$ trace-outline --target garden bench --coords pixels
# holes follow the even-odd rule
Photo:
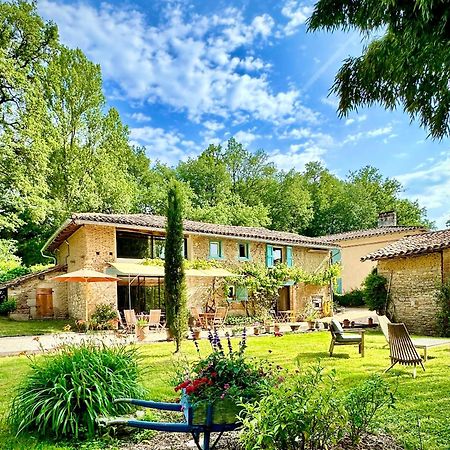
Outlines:
[[[102,417],[97,419],[99,425],[108,426],[121,425],[164,432],[175,432],[188,433],[192,434],[195,444],[199,450],[214,450],[223,433],[227,431],[233,431],[241,426],[240,422],[230,423],[215,423],[213,405],[208,405],[203,423],[197,423],[194,419],[194,408],[185,402],[175,403],[156,402],[137,399],[131,399],[121,398],[114,401],[128,403],[138,406],[160,410],[180,412],[184,413],[185,421],[180,423],[162,422],[154,422],[134,419],[122,418],[108,418]],[[219,433],[213,443],[211,445],[211,433]],[[203,445],[200,444],[200,435],[203,434]]]

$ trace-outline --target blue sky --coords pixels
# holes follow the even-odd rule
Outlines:
[[[450,155],[448,139],[438,142],[427,139],[427,133],[401,111],[389,112],[377,107],[363,109],[342,120],[336,116],[336,99],[327,96],[336,71],[345,57],[359,54],[364,44],[357,33],[307,33],[305,23],[312,10],[312,2],[292,0],[226,1],[84,1],[40,0],[38,6],[41,16],[57,23],[63,43],[83,50],[91,60],[101,65],[108,104],[117,108],[129,128],[132,140],[146,147],[149,158],[173,165],[179,160],[197,155],[210,143],[222,143],[232,136],[252,150],[264,148],[279,168],[301,170],[308,161],[320,161],[340,177],[367,164],[378,167],[384,175],[395,177],[404,184],[406,198],[419,200],[440,229],[449,218],[448,195],[450,188]]]

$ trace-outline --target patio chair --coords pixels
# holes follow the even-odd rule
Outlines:
[[[388,323],[388,329],[389,341],[391,365],[385,372],[389,371],[392,368],[398,363],[404,365],[414,365],[413,374],[414,379],[416,376],[416,366],[420,364],[423,370],[425,370],[422,360],[416,349],[404,324],[402,323]]]
[[[222,328],[224,327],[224,323],[227,315],[227,308],[225,307],[217,307],[214,314],[213,323],[214,328],[220,327]]]
[[[124,310],[124,316],[127,329],[131,332],[135,329],[137,323],[137,319],[136,314],[134,309],[130,309],[132,310]]]
[[[333,356],[334,345],[358,345],[359,352],[363,358],[364,356],[364,329],[359,332],[361,334],[351,333],[345,333],[341,325],[338,320],[332,318],[329,328],[332,336],[329,350],[330,356]]]
[[[127,333],[128,331],[128,329],[122,318],[122,316],[119,310],[116,310],[117,315],[118,327],[120,332],[124,332]]]
[[[428,348],[446,345],[450,346],[450,340],[441,339],[429,337],[427,338],[411,338],[412,341],[416,349],[423,349],[423,362],[426,362],[428,358]],[[379,324],[388,345],[390,338],[389,339],[388,325],[392,322],[386,316],[378,316]]]
[[[191,307],[190,309],[190,313],[194,320],[194,326],[199,326],[203,329],[206,329],[206,326],[205,321],[200,315],[201,312],[198,307]]]
[[[161,309],[157,309],[159,310],[150,310],[149,314],[148,323],[149,327],[151,328],[155,328],[155,330],[162,328],[161,321]]]

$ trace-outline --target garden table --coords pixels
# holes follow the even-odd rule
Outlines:
[[[278,311],[279,317],[281,322],[286,322],[295,321],[294,312],[293,310],[286,310],[282,311]]]
[[[203,321],[207,329],[210,324],[213,324],[214,320],[215,314],[214,312],[201,312],[203,313],[199,313],[199,317],[204,320]]]

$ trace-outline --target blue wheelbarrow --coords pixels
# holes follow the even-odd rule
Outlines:
[[[212,404],[207,405],[203,421],[198,421],[194,415],[194,409],[185,399],[178,403],[171,403],[147,401],[138,399],[119,398],[115,402],[129,403],[133,405],[160,410],[182,412],[186,421],[178,423],[154,422],[134,419],[118,418],[98,418],[99,425],[107,426],[122,425],[139,428],[165,432],[173,432],[188,433],[192,434],[195,443],[199,450],[214,450],[224,432],[236,430],[241,426],[240,422],[228,423],[214,423],[214,408]],[[219,433],[215,440],[211,444],[211,433]],[[203,435],[203,444],[201,444],[201,435]]]

